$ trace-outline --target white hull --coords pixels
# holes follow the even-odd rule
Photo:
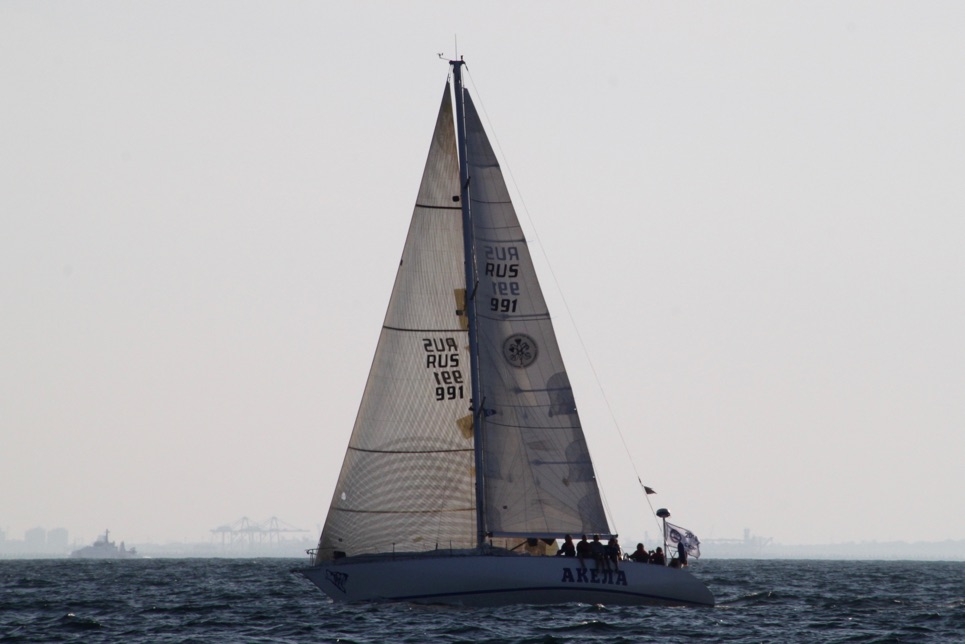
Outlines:
[[[582,569],[578,559],[561,557],[489,556],[478,555],[399,558],[355,561],[344,559],[296,570],[315,584],[336,602],[365,602],[402,601],[418,603],[488,606],[512,604],[555,604],[571,602],[635,605],[648,604],[714,606],[714,598],[706,586],[687,571],[657,565],[621,562],[619,571],[597,571],[591,561]]]

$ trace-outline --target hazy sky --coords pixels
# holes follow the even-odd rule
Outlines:
[[[485,111],[537,261],[613,521],[627,543],[657,532],[629,462],[658,494],[650,500],[702,537],[738,537],[745,527],[783,543],[965,539],[965,180],[965,5],[959,2],[56,2],[4,0],[0,12],[0,528],[17,540],[32,526],[61,527],[88,541],[105,528],[124,541],[206,540],[217,524],[275,516],[314,533],[324,519],[382,322],[448,69],[436,54],[464,53],[477,104]]]

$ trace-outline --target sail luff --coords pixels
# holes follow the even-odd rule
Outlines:
[[[464,99],[465,94],[462,78],[463,61],[450,61],[453,71],[455,98],[457,141],[459,162],[461,210],[462,214],[466,289],[466,312],[468,320],[472,420],[474,439],[477,545],[483,547],[487,532],[485,517],[485,493],[483,455],[484,438],[479,413],[481,406],[479,386],[479,366],[477,328],[476,293],[477,283],[475,261],[475,248],[472,221],[471,177],[469,172]]]

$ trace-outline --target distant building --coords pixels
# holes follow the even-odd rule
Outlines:
[[[64,528],[56,528],[47,532],[47,549],[52,552],[66,552],[69,550],[68,531]]]
[[[46,530],[41,527],[35,527],[25,532],[24,540],[26,545],[31,548],[35,548],[38,550],[43,550],[46,545]]]

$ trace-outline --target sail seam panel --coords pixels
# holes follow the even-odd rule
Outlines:
[[[475,197],[471,200],[475,204],[498,205],[507,205],[512,206],[511,200],[507,199],[495,199],[489,200],[481,198]]]
[[[553,392],[568,392],[572,391],[572,387],[558,387],[554,388],[517,388],[513,390],[521,393],[530,393]]]
[[[511,321],[515,322],[552,320],[551,314],[547,311],[542,313],[518,314],[505,314],[502,316],[490,316],[483,312],[478,312],[477,317],[493,321]]]
[[[496,238],[482,237],[478,235],[475,240],[483,242],[490,243],[509,244],[513,243],[522,244],[527,244],[525,237],[515,237],[506,239],[500,238]],[[480,230],[496,231],[507,230],[518,230],[520,227],[514,224],[500,225],[486,225],[478,222],[475,229]]]
[[[514,429],[538,431],[548,431],[557,432],[570,431],[578,429],[583,429],[579,425],[575,427],[570,423],[537,424],[505,423],[498,422],[495,418],[500,413],[497,409],[497,413],[487,419],[487,425],[491,425],[496,429],[502,428],[507,429]],[[503,405],[499,405],[496,407],[506,410],[529,409],[533,409],[536,407],[527,407]],[[493,409],[488,404],[486,409]],[[565,415],[560,414],[561,418]]]
[[[488,409],[520,410],[525,411],[542,410],[547,407],[546,401],[535,401],[528,404],[522,401],[509,402],[495,399],[485,400],[485,407]],[[532,393],[525,390],[514,389],[511,393],[504,390],[504,394]],[[572,416],[572,413],[557,413],[545,418],[550,418],[568,416]],[[564,426],[568,428],[576,428],[581,427],[580,422],[575,425],[568,421]],[[544,424],[534,425],[528,424],[524,427],[542,428],[547,426]],[[556,421],[550,421],[554,427],[558,424]],[[494,395],[499,395],[492,391],[496,388],[488,389]]]

